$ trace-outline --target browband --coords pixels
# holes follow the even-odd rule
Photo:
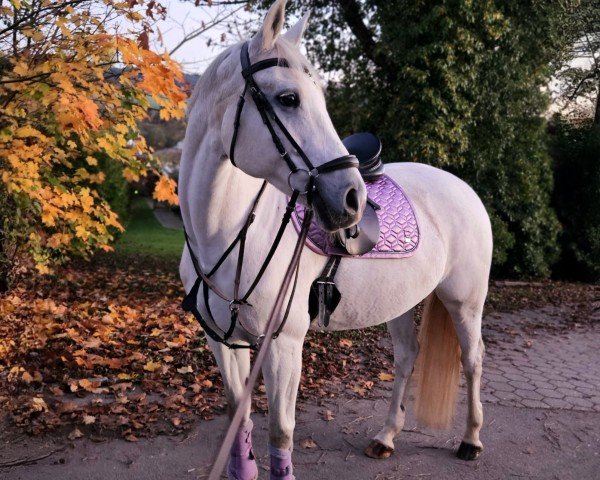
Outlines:
[[[288,60],[277,58],[270,58],[258,62],[247,67],[243,67],[242,74],[243,78],[246,79],[251,76],[255,73],[262,70],[270,68],[280,66],[278,67],[289,68]]]

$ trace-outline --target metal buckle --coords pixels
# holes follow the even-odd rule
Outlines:
[[[256,350],[260,350],[260,349],[265,338],[265,337],[264,333],[256,338],[256,340],[253,345]]]
[[[334,282],[329,280],[320,278],[316,281],[318,293],[318,323],[320,327],[327,327],[329,322],[329,313],[327,305],[328,300],[332,293],[332,288],[335,284]]]

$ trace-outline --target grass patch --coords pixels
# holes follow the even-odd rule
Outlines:
[[[158,221],[144,198],[136,197],[132,202],[129,220],[126,230],[115,246],[115,250],[119,254],[130,256],[158,257],[172,259],[178,259],[181,255],[184,242],[184,236],[182,231],[164,228]]]

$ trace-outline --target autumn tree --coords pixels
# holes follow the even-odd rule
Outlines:
[[[154,20],[165,11],[158,2],[141,0],[118,1],[67,0],[2,0],[0,4],[0,265],[1,287],[6,288],[6,279],[15,247],[33,259],[39,272],[48,272],[54,262],[63,260],[73,254],[85,256],[98,249],[110,250],[116,232],[123,229],[118,217],[102,195],[101,185],[106,177],[100,166],[108,162],[118,166],[127,180],[135,180],[154,168],[152,153],[138,129],[138,122],[145,117],[152,106],[159,106],[162,119],[183,118],[186,97],[181,70],[168,56],[148,50],[148,40]],[[164,177],[157,183],[156,199],[176,202],[174,182]]]

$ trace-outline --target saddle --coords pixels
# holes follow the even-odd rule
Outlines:
[[[361,255],[372,250],[376,244],[380,234],[380,227],[376,212],[380,207],[372,199],[368,198],[366,207],[361,220],[358,224],[350,228],[340,230],[334,234],[338,241],[350,255]],[[356,156],[359,161],[359,172],[365,182],[373,182],[384,175],[384,165],[380,157],[382,146],[380,139],[374,133],[362,132],[345,137],[342,141],[350,154]]]
[[[374,134],[366,132],[361,132],[349,136],[343,139],[342,142],[349,152],[349,154],[356,156],[359,161],[359,171],[365,182],[375,180],[384,174],[384,165],[380,157],[382,146],[380,139]]]

